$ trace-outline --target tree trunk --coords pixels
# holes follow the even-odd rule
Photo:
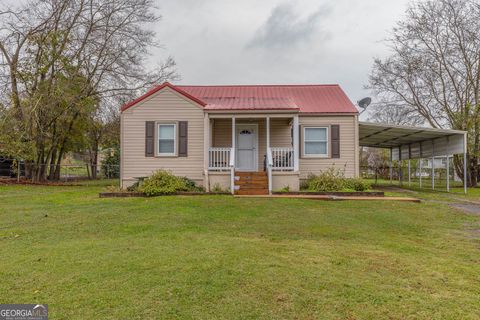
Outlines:
[[[42,182],[46,180],[46,169],[45,154],[43,149],[38,150],[37,148],[37,159],[33,164],[31,170],[32,168],[32,172],[31,181],[34,182]]]
[[[54,180],[58,181],[59,179],[60,181],[61,171],[61,162],[63,155],[63,147],[62,147],[58,155],[55,167],[54,176]]]
[[[54,180],[55,166],[56,157],[57,153],[57,149],[56,146],[53,150],[52,155],[50,161],[49,167],[49,171],[48,180]]]
[[[467,153],[467,176],[466,178],[468,187],[476,187],[478,183],[478,176],[479,172],[478,167],[478,156],[471,156]],[[464,181],[464,172],[463,168],[464,168],[463,155],[454,155],[454,166],[457,176],[461,178],[462,182]]]
[[[93,157],[91,157],[91,165],[92,175],[92,179],[97,179],[97,170],[98,152],[98,146],[96,143],[94,146],[93,153]]]
[[[467,185],[470,187],[475,187],[477,186],[478,178],[478,157],[476,156],[469,156],[467,157],[468,163],[467,161],[468,168],[467,166],[468,172],[468,181]]]
[[[24,161],[25,178],[28,179],[32,179],[32,172],[31,167],[32,169],[32,165],[31,161],[26,161],[28,160]]]

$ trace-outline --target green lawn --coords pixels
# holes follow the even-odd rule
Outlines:
[[[87,185],[58,187],[26,186],[0,186],[0,302],[5,303],[48,303],[52,319],[386,319],[479,319],[480,312],[480,216],[469,215],[435,202],[413,203],[356,201],[334,202],[292,199],[235,199],[228,196],[194,196],[117,199],[98,199],[98,193],[104,186]]]
[[[390,180],[385,180],[379,179],[375,185],[375,179],[367,179],[377,190],[387,190],[386,195],[401,196],[399,195],[415,197],[427,200],[435,200],[447,202],[471,201],[480,203],[480,186],[473,188],[468,188],[467,194],[464,193],[464,187],[456,185],[450,187],[450,192],[447,192],[445,186],[440,186],[436,185],[435,191],[431,189],[431,184],[426,187],[424,183],[421,189],[418,183],[412,182],[409,187],[408,182],[401,184],[397,181],[390,182]],[[400,188],[407,192],[412,191],[409,193],[402,192],[401,194],[397,192],[388,192],[388,189],[393,188]]]

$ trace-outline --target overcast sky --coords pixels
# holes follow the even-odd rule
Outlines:
[[[154,57],[173,56],[177,63],[182,84],[308,84],[337,83],[342,86],[351,100],[355,102],[369,94],[363,87],[367,81],[374,57],[383,57],[389,52],[382,40],[388,36],[396,21],[402,18],[409,0],[304,0],[300,1],[282,0],[158,0],[158,7],[163,19],[155,26],[159,39],[164,47],[155,51]]]

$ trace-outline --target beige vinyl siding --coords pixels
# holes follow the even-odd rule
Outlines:
[[[290,119],[275,119],[270,118],[270,147],[292,147],[291,138],[291,130]],[[232,119],[213,119],[214,123],[213,122],[212,145],[214,147],[232,147]],[[266,154],[266,119],[254,119],[252,120],[236,119],[236,126],[243,124],[241,123],[250,124],[258,124],[258,170],[263,171],[264,157]]]
[[[153,172],[159,169],[166,169],[179,176],[185,176],[198,182],[203,183],[203,125],[204,113],[200,107],[167,87],[122,113],[121,129],[122,145],[121,173],[122,181],[128,181],[127,186],[136,177],[149,176]],[[145,157],[145,121],[156,121],[164,123],[183,121],[188,121],[188,157]],[[158,147],[157,132],[157,126],[155,126],[155,151]]]
[[[291,123],[292,119],[270,119],[271,134],[270,135],[270,143],[271,147],[292,147],[291,127]]]
[[[347,177],[354,177],[358,175],[357,160],[357,143],[358,139],[357,134],[357,121],[354,115],[347,116],[300,116],[299,120],[301,132],[301,144],[300,149],[303,154],[303,141],[304,135],[303,128],[306,126],[311,126],[328,127],[333,124],[340,124],[340,158],[330,158],[331,147],[329,139],[328,146],[329,157],[324,158],[309,158],[300,156],[300,179],[305,179],[309,173],[317,174],[321,171],[331,167],[335,167],[344,170]],[[330,140],[330,132],[329,137]]]
[[[212,130],[213,129],[211,141],[212,147],[231,147],[232,143],[231,136],[231,131],[232,131],[231,127],[232,119],[212,119],[209,121],[213,122]]]

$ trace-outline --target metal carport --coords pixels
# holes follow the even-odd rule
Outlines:
[[[364,147],[385,148],[390,150],[390,178],[392,181],[392,163],[395,159],[399,161],[408,160],[409,177],[410,179],[410,159],[421,159],[428,158],[432,159],[432,189],[435,189],[435,157],[447,157],[447,191],[450,191],[449,178],[449,161],[450,157],[456,154],[463,154],[464,166],[464,177],[466,177],[466,153],[467,133],[464,131],[416,127],[411,127],[377,123],[359,122],[359,145]],[[466,179],[464,179],[464,192],[467,193],[467,188]],[[401,174],[398,178],[401,179]]]

